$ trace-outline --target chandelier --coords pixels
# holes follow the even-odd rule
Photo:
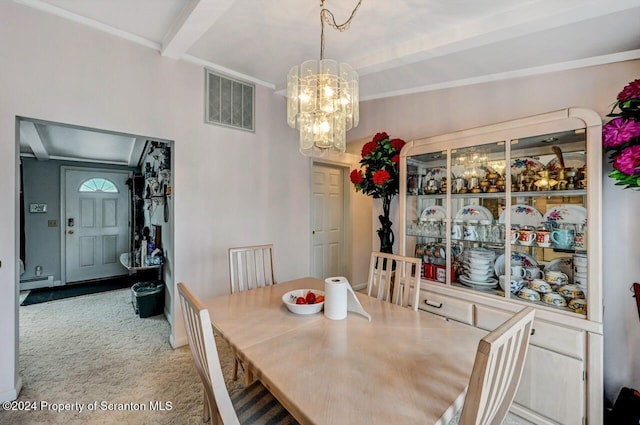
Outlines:
[[[341,32],[347,29],[361,4],[360,0],[347,20],[342,24],[337,24],[332,13],[324,7],[325,0],[321,0],[320,10],[321,32],[320,60],[309,60],[290,68],[287,79],[287,122],[290,127],[298,129],[300,133],[299,144],[301,153],[305,155],[322,154],[330,150],[346,152],[346,132],[359,124],[359,81],[357,72],[347,64],[324,58],[324,22]]]

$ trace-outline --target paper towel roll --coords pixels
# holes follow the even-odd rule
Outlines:
[[[325,279],[325,294],[324,313],[327,318],[333,320],[341,320],[347,317],[347,296],[349,284],[348,280],[344,277],[332,277]]]

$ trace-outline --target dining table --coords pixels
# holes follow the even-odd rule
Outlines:
[[[463,404],[479,340],[486,335],[486,331],[445,320],[436,315],[403,307],[356,291],[357,299],[372,319],[350,312],[344,320],[329,320],[322,312],[309,315],[297,315],[288,310],[281,299],[287,292],[298,289],[324,290],[324,280],[309,277],[297,279],[247,291],[205,299],[203,303],[209,312],[214,332],[225,340],[247,368],[278,400],[300,424],[386,424],[446,425]]]

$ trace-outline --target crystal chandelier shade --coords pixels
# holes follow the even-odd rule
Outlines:
[[[299,130],[299,140],[300,152],[306,155],[311,155],[315,152],[324,153],[329,150],[346,152],[346,132],[359,124],[359,80],[357,72],[346,63],[339,63],[334,60],[324,59],[323,54],[324,40],[323,13],[329,13],[323,6],[324,0],[321,4],[321,22],[322,26],[321,41],[321,60],[309,60],[291,68],[287,77],[287,121],[289,126]],[[344,25],[331,25],[343,31],[355,13],[357,6],[350,19]]]

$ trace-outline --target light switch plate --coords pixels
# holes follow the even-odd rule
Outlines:
[[[30,213],[46,213],[47,211],[47,204],[43,203],[32,203],[29,205],[29,209]]]

